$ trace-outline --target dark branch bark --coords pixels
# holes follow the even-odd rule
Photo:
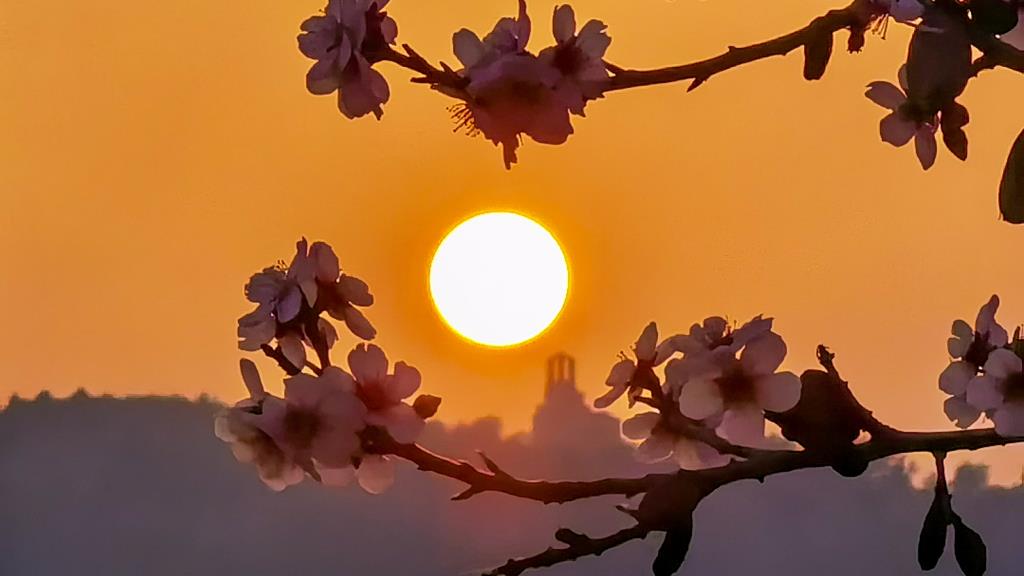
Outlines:
[[[594,538],[566,531],[563,540],[567,541],[568,545],[562,548],[550,548],[541,553],[527,558],[510,560],[500,567],[488,572],[483,576],[518,576],[527,570],[548,567],[562,563],[576,560],[582,557],[593,555],[599,556],[604,552],[622,545],[636,539],[643,539],[649,534],[650,530],[638,525],[620,531],[606,537]]]

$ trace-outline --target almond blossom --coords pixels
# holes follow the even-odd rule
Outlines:
[[[285,409],[283,400],[269,395],[265,392],[258,372],[254,363],[243,359],[241,365],[243,380],[251,395],[219,414],[215,421],[215,432],[218,438],[229,444],[234,455],[238,461],[255,465],[262,481],[274,491],[281,491],[290,486],[300,483],[304,477],[303,470],[288,453],[279,446],[273,436],[283,436]]]
[[[685,380],[671,385],[678,390],[678,403],[680,411],[684,416],[695,420],[722,419],[717,429],[720,436],[735,443],[751,446],[761,443],[764,439],[765,411],[784,412],[794,407],[800,399],[801,385],[800,378],[790,372],[777,372],[788,351],[782,338],[773,332],[767,332],[745,343],[738,360],[730,347],[719,347],[702,357],[686,360]]]
[[[920,108],[909,101],[905,92],[907,88],[905,74],[900,74],[900,88],[886,81],[876,81],[869,84],[865,95],[873,102],[889,110],[889,114],[880,121],[880,134],[882,140],[896,147],[901,147],[914,140],[916,154],[922,167],[927,170],[934,164],[937,154],[937,144],[935,135],[939,124],[938,115],[925,113]]]
[[[1013,437],[1024,436],[1024,362],[1014,351],[1001,347],[990,354],[984,366],[984,373],[970,381],[967,390],[967,401],[976,408],[990,413],[997,433],[1002,436]]]
[[[577,34],[575,14],[572,7],[568,5],[560,5],[555,8],[553,20],[553,28],[556,46],[544,49],[539,55],[539,59],[557,70],[561,75],[555,85],[555,90],[559,98],[564,101],[572,113],[583,116],[587,101],[600,98],[609,78],[609,74],[604,63],[604,56],[611,42],[610,38],[605,31],[607,26],[599,20],[589,20]]]
[[[925,11],[924,5],[918,0],[874,0],[874,3],[887,13],[891,17],[898,22],[907,23],[914,21],[922,17]]]
[[[707,444],[672,431],[665,423],[661,414],[654,412],[646,412],[634,416],[622,422],[622,433],[628,439],[640,441],[636,454],[638,460],[648,463],[660,462],[671,457],[682,469],[695,470],[725,466],[732,458],[722,454]]]
[[[337,367],[327,366],[319,376],[302,373],[285,379],[285,392],[286,412],[279,442],[299,462],[310,462],[318,468],[333,469],[351,466],[353,458],[359,454],[361,443],[358,433],[365,427],[367,410],[356,394],[356,386],[352,376]]]
[[[675,350],[689,357],[700,356],[720,347],[728,347],[734,352],[738,351],[749,341],[770,331],[773,323],[773,319],[758,316],[737,329],[732,329],[724,318],[715,316],[707,318],[700,324],[692,324],[689,334],[673,336],[666,342]]]
[[[973,328],[966,321],[956,320],[952,326],[952,334],[947,343],[949,355],[954,359],[939,377],[939,389],[952,396],[945,401],[944,408],[946,415],[961,428],[966,428],[973,424],[981,416],[981,410],[967,401],[968,385],[984,367],[990,354],[997,349],[1005,347],[1008,343],[1008,332],[994,319],[1000,303],[998,296],[993,295],[989,301],[980,309]]]
[[[600,409],[607,408],[628,391],[630,392],[629,400],[631,407],[645,387],[657,385],[658,381],[652,368],[662,365],[671,355],[673,350],[668,341],[658,344],[658,332],[656,323],[651,322],[645,328],[633,347],[635,360],[625,357],[613,366],[605,384],[611,388],[603,395],[594,401],[594,406]]]
[[[382,106],[390,99],[390,89],[383,75],[371,67],[381,53],[396,42],[397,24],[383,11],[389,0],[329,0],[323,14],[311,17],[302,23],[298,42],[300,51],[307,57],[316,61],[307,73],[307,89],[315,95],[327,95],[338,92],[338,108],[347,118],[359,118],[372,112],[379,120],[383,114]]]
[[[470,135],[481,134],[496,145],[501,145],[506,168],[517,162],[517,151],[523,134],[542,144],[563,144],[573,131],[569,118],[569,106],[556,96],[555,89],[561,76],[558,70],[526,50],[531,31],[531,22],[527,13],[525,0],[519,0],[518,18],[503,18],[483,40],[470,30],[462,29],[453,36],[453,45],[456,56],[465,68],[459,72],[467,81],[465,94],[455,94],[465,99],[465,106],[456,107],[455,117]]]
[[[311,247],[304,238],[296,243],[296,253],[288,267],[278,266],[267,268],[252,277],[244,290],[248,299],[258,307],[238,320],[239,349],[256,352],[276,338],[282,353],[293,366],[300,369],[305,365],[306,355],[305,345],[317,336],[328,349],[339,339],[336,330],[326,319],[318,318],[310,325],[299,315],[304,309],[318,315],[323,308],[333,317],[344,322],[354,334],[363,339],[373,339],[375,331],[366,318],[355,306],[372,306],[373,299],[365,283],[356,278],[341,274],[338,259],[331,247],[324,242],[314,242]]]

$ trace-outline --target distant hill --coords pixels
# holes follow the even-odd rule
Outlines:
[[[308,483],[274,495],[213,436],[212,423],[219,404],[175,398],[93,398],[81,393],[62,401],[43,395],[31,402],[14,398],[0,416],[0,573],[4,576],[92,576],[133,575],[170,576],[243,575],[448,576],[473,573],[502,563],[508,557],[536,552],[553,543],[552,535],[561,525],[599,535],[625,525],[627,519],[612,508],[617,498],[549,507],[489,493],[459,504],[447,499],[459,489],[457,483],[428,476],[404,465],[394,488],[384,496],[372,497],[355,488],[330,490]],[[694,545],[683,575],[783,574],[797,576],[916,575],[916,537],[931,494],[913,489],[901,466],[882,463],[860,479],[843,479],[827,471],[812,471],[731,486],[710,498],[699,510]],[[554,386],[536,413],[532,433],[503,438],[498,419],[484,419],[460,428],[430,424],[422,443],[433,449],[467,458],[480,448],[512,472],[526,477],[570,478],[641,474],[650,470],[634,462],[630,448],[620,440],[616,419],[590,411],[572,386]],[[983,468],[964,468],[955,482],[956,502],[966,520],[986,537],[990,552],[990,576],[1019,575],[1024,553],[1019,536],[1024,528],[1024,490],[988,487]],[[646,573],[659,539],[654,537],[604,555],[547,571],[550,576],[615,576]],[[949,556],[935,573],[944,576],[959,574]]]

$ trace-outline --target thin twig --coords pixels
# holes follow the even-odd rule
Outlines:
[[[586,556],[595,555],[599,556],[605,552],[636,539],[644,539],[651,531],[640,525],[636,525],[602,538],[592,538],[587,536],[566,531],[559,532],[569,532],[561,539],[568,542],[568,546],[561,548],[550,548],[536,555],[520,559],[511,559],[502,566],[486,573],[484,576],[518,576],[527,570],[548,567],[566,562],[573,561]]]

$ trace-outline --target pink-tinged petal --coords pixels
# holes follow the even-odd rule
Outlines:
[[[347,306],[344,310],[343,314],[344,322],[351,332],[358,337],[364,340],[373,340],[376,335],[376,330],[361,311],[351,306]]]
[[[398,34],[398,29],[397,22],[389,16],[387,16],[380,22],[380,31],[386,43],[393,46],[396,42]]]
[[[679,337],[674,337],[665,340],[656,347],[653,363],[654,366],[659,366],[669,359],[677,350],[674,339]]]
[[[985,365],[985,374],[1001,380],[1005,380],[1011,375],[1022,373],[1022,359],[1016,355],[1013,351],[1006,349],[1001,349],[991,352]]]
[[[724,438],[735,444],[751,447],[756,447],[764,443],[765,423],[764,413],[755,405],[746,405],[727,410],[718,429],[719,434]]]
[[[740,362],[746,372],[753,375],[766,375],[774,373],[782,363],[787,353],[787,347],[783,339],[777,334],[770,332],[748,342],[741,355]]]
[[[285,292],[277,304],[276,308],[277,318],[280,323],[287,323],[294,319],[298,314],[301,309],[303,295],[301,290],[297,285],[291,284],[286,288]]]
[[[802,386],[800,378],[792,372],[781,372],[759,378],[754,383],[757,401],[762,409],[773,412],[786,412],[796,406],[801,396]]]
[[[268,312],[260,309],[240,319],[237,333],[240,340],[239,349],[247,351],[259,351],[263,345],[271,342],[276,334],[276,322]]]
[[[765,318],[759,315],[743,325],[732,333],[732,345],[728,348],[735,352],[752,341],[770,333],[773,326],[774,318]],[[718,333],[718,325],[717,318],[705,320],[716,320],[710,325],[716,332],[709,332],[715,340],[721,339],[724,335],[724,329]]]
[[[553,18],[553,34],[557,43],[562,44],[569,42],[575,36],[576,28],[576,24],[575,15],[572,7],[568,5],[560,5],[555,7]]]
[[[357,478],[361,487],[367,492],[371,494],[378,495],[387,491],[394,482],[394,464],[386,457],[378,455],[366,455],[363,459],[357,471]]]
[[[975,331],[966,321],[957,319],[952,325],[951,332],[955,338],[967,341],[969,343],[973,338]]]
[[[890,0],[889,13],[896,21],[905,23],[910,22],[922,17],[924,13],[924,6],[917,0]]]
[[[421,373],[414,367],[410,366],[403,361],[398,361],[394,367],[394,374],[388,378],[387,395],[390,400],[398,402],[412,396],[419,388],[421,384]]]
[[[965,394],[969,383],[977,374],[977,370],[975,366],[963,361],[957,361],[951,363],[941,374],[939,380],[939,388],[944,392],[953,396],[961,396]]]
[[[962,429],[968,428],[976,422],[980,417],[981,411],[970,404],[966,400],[963,396],[954,396],[947,399],[944,403],[944,411],[947,417],[958,427]]]
[[[928,170],[934,165],[937,155],[937,143],[934,131],[925,127],[918,129],[915,135],[915,151],[921,165],[924,170]]]
[[[643,440],[651,436],[653,430],[660,420],[660,414],[653,412],[648,412],[635,415],[623,421],[621,425],[622,434],[627,438],[633,440]]]
[[[365,406],[353,393],[343,391],[321,378],[318,383],[321,397],[317,407],[318,412],[325,422],[336,429],[354,432],[365,428],[364,421],[367,417],[367,412]]]
[[[658,338],[658,330],[655,322],[651,322],[645,328],[635,345],[635,352],[638,360],[653,361],[655,357],[656,349]]]
[[[992,418],[995,424],[995,430],[1000,436],[1007,437],[1024,437],[1024,403],[1018,402],[1011,402],[1004,405],[995,412]]]
[[[245,359],[240,359],[240,369],[243,380],[249,393],[249,397],[254,400],[259,400],[266,396],[266,393],[257,366],[251,360]]]
[[[650,437],[639,445],[635,454],[638,461],[645,463],[654,463],[665,460],[671,456],[674,445],[674,440],[671,436],[664,434],[657,434]]]
[[[673,359],[666,365],[665,372],[665,386],[673,392],[673,398],[678,392],[689,380],[690,374],[687,361],[683,359]]]
[[[336,468],[331,468],[323,466],[317,462],[317,471],[321,478],[322,483],[328,487],[341,488],[348,486],[355,478],[356,470],[352,466],[348,466]]]
[[[678,403],[682,414],[692,419],[701,420],[717,415],[724,409],[723,400],[720,389],[713,379],[705,378],[691,378],[680,391]]]
[[[611,42],[611,39],[606,32],[608,26],[601,21],[592,19],[586,23],[580,31],[577,41],[577,47],[592,59],[599,61],[603,59]]]
[[[916,124],[904,119],[899,112],[892,112],[880,121],[880,136],[883,141],[897,147],[902,147],[908,143],[913,139],[917,129]]]
[[[372,294],[369,291],[368,285],[363,281],[355,277],[343,274],[339,279],[338,284],[338,290],[341,297],[345,300],[356,306],[365,307],[371,306],[374,301]]]
[[[356,388],[353,377],[337,366],[330,366],[325,368],[319,378],[325,385],[334,390],[349,393],[354,393]]]
[[[731,458],[718,452],[706,444],[683,437],[676,439],[673,452],[674,458],[681,469],[690,470],[697,470],[720,467],[729,463]]]
[[[360,450],[360,440],[357,434],[352,430],[343,426],[330,426],[325,430],[319,431],[312,440],[311,451],[312,457],[326,466],[336,468],[351,464],[353,456]]]
[[[973,340],[974,335],[974,331],[964,320],[957,320],[953,323],[952,330],[953,337],[947,339],[947,349],[951,357],[956,358],[963,358],[968,351]]]
[[[382,105],[388,102],[390,95],[390,89],[386,80],[381,73],[371,67],[362,55],[354,54],[358,72],[354,73],[346,72],[342,77],[338,100],[338,107],[342,114],[351,119],[358,118],[373,113],[379,121],[383,114]]]
[[[991,375],[987,374],[978,376],[971,380],[968,385],[966,398],[969,403],[976,408],[983,411],[997,409],[1003,404],[1004,398],[1002,390],[1002,381]]]
[[[397,442],[406,444],[415,442],[425,427],[425,422],[415,411],[412,406],[404,403],[399,403],[384,410],[372,412],[367,415],[367,422],[373,425],[386,428],[388,432]]]
[[[302,373],[289,377],[284,380],[285,390],[285,399],[289,405],[305,409],[313,409],[319,404],[321,400],[329,391],[317,377],[309,374]]]
[[[270,306],[277,300],[283,287],[285,279],[284,273],[279,270],[272,268],[267,268],[251,277],[245,288],[246,298],[250,301],[265,306]]]
[[[313,32],[308,32],[298,35],[297,39],[300,52],[308,58],[315,60],[322,60],[326,58],[329,50],[334,43],[334,34],[329,30],[325,30],[319,33]],[[306,21],[318,19],[326,21],[326,17],[314,17]],[[301,27],[305,31],[308,25],[305,21]],[[317,25],[310,24],[310,28]]]
[[[332,323],[324,318],[318,318],[318,330],[325,343],[328,350],[332,348],[339,338],[338,334]]]
[[[371,8],[368,2],[360,0],[355,1],[351,0],[345,0],[341,2],[340,13],[340,20],[347,32],[347,36],[351,36],[351,42],[354,47],[361,47],[366,35],[366,14]]]
[[[978,333],[986,335],[990,345],[999,348],[1006,346],[1009,340],[1009,336],[1007,332],[995,319],[1000,303],[999,295],[993,295],[990,299],[979,311],[976,321],[975,328]]]
[[[635,363],[631,360],[627,359],[623,359],[616,363],[612,368],[606,382],[607,386],[620,387],[625,387],[632,378],[636,367]]]
[[[337,280],[340,273],[339,259],[331,246],[323,242],[314,242],[310,249],[309,256],[313,263],[316,279],[325,283],[333,283]]]
[[[385,354],[381,348],[373,344],[359,344],[348,354],[348,363],[353,375],[358,382],[363,384],[383,382],[387,374],[388,362]]]
[[[610,406],[624,394],[627,389],[627,385],[616,385],[618,386],[613,386],[603,395],[594,400],[593,404],[596,409],[604,409]]]
[[[317,95],[328,95],[339,89],[340,83],[340,74],[337,64],[337,60],[333,58],[328,58],[323,60],[319,60],[314,63],[307,72],[306,79],[307,90],[312,94]]]
[[[480,62],[486,52],[485,46],[475,32],[467,29],[461,29],[453,35],[453,49],[457,59],[461,62],[464,68],[472,68]]]
[[[292,334],[289,334],[279,339],[279,346],[282,353],[289,362],[295,367],[301,369],[305,366],[306,356],[306,351],[305,346],[300,338]]]
[[[876,104],[894,112],[906,101],[906,97],[903,91],[896,86],[888,82],[882,81],[876,81],[868,84],[865,96]]]

